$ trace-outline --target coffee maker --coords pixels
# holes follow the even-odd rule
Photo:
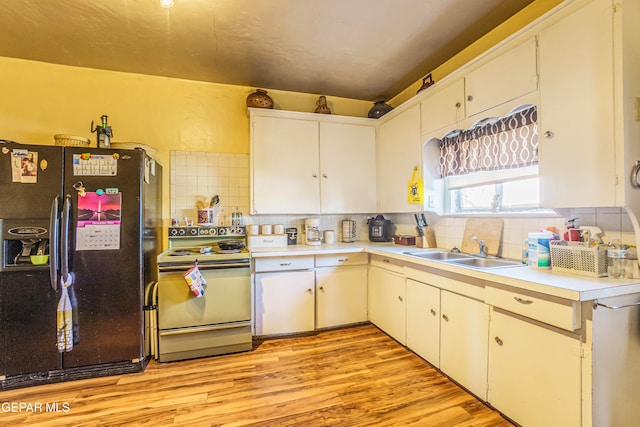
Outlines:
[[[320,219],[316,218],[306,218],[305,221],[305,245],[320,245],[322,241],[322,234],[319,228]]]

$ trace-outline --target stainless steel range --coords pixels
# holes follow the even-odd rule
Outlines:
[[[193,227],[169,227],[169,249],[158,256],[159,279],[157,287],[157,357],[160,362],[172,361],[252,350],[251,317],[250,256],[245,244],[246,236],[244,226],[197,226]],[[196,263],[206,282],[203,296],[194,297],[183,276]]]

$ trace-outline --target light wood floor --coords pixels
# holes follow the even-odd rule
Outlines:
[[[162,364],[152,362],[143,373],[60,383],[0,392],[0,425],[93,426],[363,426],[513,426],[507,420],[453,383],[427,363],[370,324],[300,337],[271,339],[257,344],[253,352]],[[24,412],[14,412],[9,405],[32,404]],[[46,412],[46,404],[56,404],[61,412]]]

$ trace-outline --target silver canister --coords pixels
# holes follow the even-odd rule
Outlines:
[[[353,220],[342,220],[342,241],[345,243],[351,243],[355,242],[356,238],[356,222]]]

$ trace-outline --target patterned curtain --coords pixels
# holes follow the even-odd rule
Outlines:
[[[532,106],[496,120],[488,120],[468,130],[461,131],[453,135],[443,137],[440,143],[440,169],[441,177],[467,174],[472,172],[510,169],[538,164],[537,151],[538,140],[537,121],[537,108]]]

